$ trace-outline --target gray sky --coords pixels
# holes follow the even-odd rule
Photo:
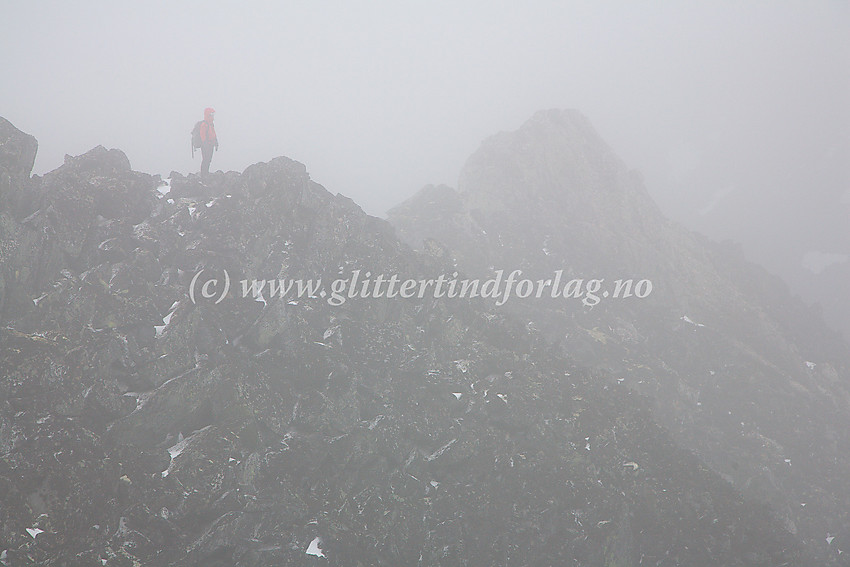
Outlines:
[[[800,265],[802,255],[813,249],[826,254],[850,254],[850,182],[847,169],[850,156],[850,5],[847,1],[795,2],[496,2],[492,1],[370,2],[5,2],[2,6],[0,114],[40,140],[36,174],[61,166],[64,154],[78,155],[99,144],[124,150],[135,169],[153,173],[198,171],[200,158],[190,158],[189,132],[205,106],[214,106],[221,145],[212,169],[241,169],[282,154],[305,163],[314,180],[353,199],[376,216],[428,183],[455,184],[461,165],[487,135],[517,128],[539,108],[576,108],[584,112],[629,166],[642,171],[650,191],[668,215],[713,237],[741,240],[750,254],[777,272]]]

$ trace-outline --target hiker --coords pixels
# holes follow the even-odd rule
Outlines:
[[[213,153],[219,147],[216,133],[214,128],[214,124],[215,109],[207,107],[204,111],[204,120],[196,124],[193,134],[193,148],[200,147],[202,155],[201,175],[205,176],[209,174],[209,169]]]

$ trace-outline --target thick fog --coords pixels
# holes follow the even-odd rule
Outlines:
[[[27,565],[335,565],[849,565],[850,531],[850,343],[822,323],[850,334],[850,2],[455,1],[451,2],[28,2],[0,1],[0,504],[0,567]],[[192,156],[190,131],[213,106],[219,143],[211,169],[249,173],[199,175],[201,151]],[[791,285],[746,262],[741,251]],[[588,127],[588,119],[623,164]]]
[[[847,2],[713,3],[501,2],[357,3],[302,2],[233,4],[152,2],[4,3],[3,8],[0,114],[40,140],[36,174],[59,167],[65,154],[78,155],[99,144],[124,150],[135,169],[159,174],[198,171],[200,155],[190,156],[189,132],[207,105],[217,109],[216,126],[221,144],[211,169],[240,170],[282,154],[305,163],[313,179],[379,216],[428,182],[455,185],[462,163],[488,134],[517,128],[538,109],[556,107],[581,109],[629,166],[642,172],[648,188],[667,215],[714,238],[740,241],[750,256],[792,281],[846,260],[850,250],[850,173],[850,6]]]

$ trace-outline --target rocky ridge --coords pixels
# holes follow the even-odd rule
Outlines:
[[[747,565],[812,564],[828,556],[806,545],[772,510],[735,488],[667,430],[651,395],[620,381],[611,351],[600,349],[595,364],[586,365],[587,340],[571,349],[552,341],[552,332],[483,300],[352,298],[336,307],[320,297],[241,297],[239,281],[246,278],[330,279],[366,272],[424,279],[459,270],[443,246],[419,255],[396,237],[393,227],[312,181],[303,165],[283,157],[201,181],[175,173],[167,180],[133,171],[122,152],[98,147],[42,177],[29,175],[35,154],[34,140],[0,120],[0,442],[0,563],[7,565],[195,565],[199,566],[344,565]],[[221,286],[225,271],[233,285],[222,301],[188,296],[195,275],[204,271]]]
[[[604,300],[591,307],[564,298],[507,302],[501,309],[537,327],[564,355],[617,377],[623,384],[653,400],[654,415],[683,447],[687,447],[746,496],[769,505],[782,518],[787,529],[801,536],[823,561],[840,561],[835,542],[847,540],[850,485],[839,471],[848,466],[850,348],[821,322],[818,313],[790,294],[782,282],[746,260],[734,245],[714,243],[665,219],[649,197],[638,174],[628,170],[578,111],[540,111],[516,132],[503,132],[485,141],[463,168],[458,189],[430,186],[389,212],[389,219],[406,241],[421,250],[437,241],[449,249],[459,268],[482,277],[519,268],[529,279],[549,278],[559,269],[570,279],[604,278],[610,284],[616,280],[652,281],[652,293],[643,300]]]

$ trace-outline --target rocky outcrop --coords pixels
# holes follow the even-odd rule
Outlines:
[[[41,178],[17,178],[11,190],[28,194],[19,208],[2,210],[9,252],[3,256],[2,272],[11,284],[0,317],[0,563],[8,565],[310,565],[468,565],[561,564],[756,565],[799,564],[808,558],[798,539],[764,508],[748,500],[685,448],[680,448],[654,415],[650,402],[606,372],[581,365],[547,341],[543,333],[478,299],[374,298],[355,293],[334,304],[324,286],[309,295],[242,292],[241,279],[302,280],[389,276],[424,280],[456,270],[448,256],[417,254],[398,240],[389,224],[365,214],[352,202],[313,183],[302,164],[283,158],[202,181],[174,173],[165,181],[132,170],[121,152],[96,148]]]
[[[847,345],[777,279],[744,260],[743,254],[732,246],[715,244],[666,220],[649,197],[636,173],[630,172],[596,134],[584,116],[574,111],[543,111],[515,132],[501,133],[485,141],[463,168],[457,189],[428,187],[389,213],[389,220],[408,243],[422,250],[440,241],[460,269],[481,277],[517,269],[534,283],[562,270],[563,280],[580,279],[579,297],[552,299],[547,291],[540,300],[511,300],[496,311],[526,320],[577,362],[615,376],[624,386],[651,399],[656,420],[671,432],[680,446],[687,447],[749,498],[769,505],[790,530],[800,535],[821,562],[839,561],[838,544],[850,537],[848,515],[850,488],[846,474],[850,420],[850,357]],[[615,281],[651,281],[651,293],[642,298],[614,299]],[[598,298],[587,303],[586,284],[593,278],[604,279]]]
[[[35,161],[37,150],[37,142],[35,138],[20,131],[7,120],[0,116],[0,206],[0,210],[8,211],[12,209],[16,200],[16,196],[13,192],[13,188],[20,190],[26,185]]]
[[[0,117],[0,314],[4,310],[10,290],[13,274],[9,273],[7,266],[11,266],[16,250],[14,245],[16,224],[12,221],[12,213],[16,208],[22,193],[26,192],[37,151],[37,142],[35,138],[20,131],[4,118]]]

